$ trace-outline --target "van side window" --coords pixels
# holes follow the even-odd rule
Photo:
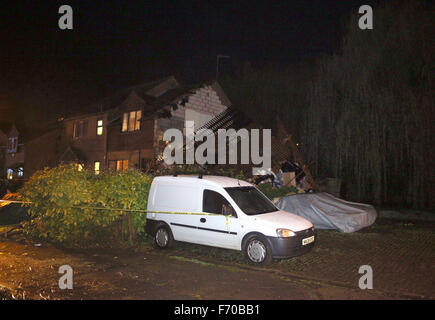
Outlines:
[[[222,195],[217,192],[205,189],[203,193],[203,212],[237,216],[234,209],[231,205]]]

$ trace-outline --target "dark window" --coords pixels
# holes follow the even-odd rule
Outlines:
[[[272,202],[258,190],[254,187],[233,187],[229,188],[225,188],[225,189],[234,201],[244,213],[248,215],[252,215],[278,211],[278,210]]]
[[[7,151],[10,153],[15,153],[17,152],[18,142],[18,137],[10,137],[8,140],[8,147]]]
[[[216,192],[209,190],[204,190],[203,195],[203,212],[227,215],[231,215],[236,216],[235,211],[229,202],[220,194]]]
[[[74,138],[78,138],[85,137],[87,134],[88,121],[86,120],[82,120],[80,121],[76,121],[74,125]]]

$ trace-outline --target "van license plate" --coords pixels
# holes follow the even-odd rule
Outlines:
[[[303,239],[302,240],[302,245],[306,245],[310,243],[314,242],[315,236],[313,236]]]

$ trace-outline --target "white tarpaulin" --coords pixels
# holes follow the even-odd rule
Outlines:
[[[346,201],[323,192],[311,193],[297,194],[284,197],[278,200],[276,204],[278,208],[300,216],[312,222],[315,228],[322,229],[336,229],[342,232],[353,232],[369,226],[375,222],[377,215],[375,208],[370,205]]]

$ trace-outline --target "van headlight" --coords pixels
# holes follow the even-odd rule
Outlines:
[[[287,237],[291,237],[296,236],[296,233],[293,231],[288,229],[278,228],[280,229],[276,229],[276,234],[277,232],[278,237],[282,237],[286,238]]]

